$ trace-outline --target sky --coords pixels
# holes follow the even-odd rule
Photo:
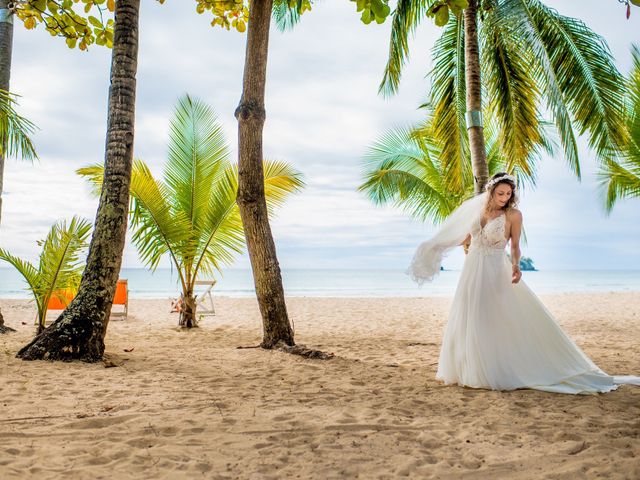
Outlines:
[[[387,55],[390,24],[363,26],[352,1],[328,0],[316,3],[293,31],[282,33],[273,28],[270,40],[264,138],[265,157],[288,161],[304,174],[306,189],[290,198],[272,223],[281,268],[406,269],[416,246],[434,231],[434,225],[413,220],[399,208],[375,206],[356,189],[362,180],[362,159],[367,147],[388,129],[415,124],[422,119],[417,107],[426,99],[429,84],[425,76],[430,68],[430,50],[441,30],[425,20],[411,43],[411,57],[397,95],[387,100],[376,94]],[[40,160],[34,164],[9,160],[5,168],[5,186],[0,245],[14,254],[35,260],[39,250],[36,241],[45,237],[52,223],[75,214],[94,220],[97,204],[83,180],[74,173],[77,168],[104,160],[110,51],[94,45],[88,53],[68,49],[62,39],[54,38],[42,30],[27,31],[16,21],[12,69],[11,90],[21,96],[18,110],[40,128],[34,137]],[[210,16],[196,14],[194,0],[168,0],[163,6],[152,0],[142,0],[136,112],[135,156],[147,162],[155,173],[160,174],[166,154],[168,123],[177,99],[187,92],[214,107],[236,157],[237,125],[233,113],[240,98],[246,36],[209,26]],[[561,155],[542,160],[537,188],[522,192],[520,205],[528,240],[521,250],[541,269],[640,269],[640,199],[620,201],[608,217],[595,181],[596,161],[581,139],[582,182],[573,178]],[[626,74],[631,66],[630,46],[640,32],[640,8],[634,8],[630,21],[624,18],[624,7],[615,0],[549,0],[545,3],[566,15],[580,18],[606,39],[621,71]],[[134,246],[127,242],[123,267],[141,267]],[[457,252],[444,261],[447,268],[460,268],[463,253]],[[233,268],[248,268],[248,257],[242,254]]]

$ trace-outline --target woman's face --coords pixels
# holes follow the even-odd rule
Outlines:
[[[494,190],[492,197],[494,204],[501,208],[505,206],[511,197],[512,195],[512,190],[511,186],[505,183],[500,183]]]

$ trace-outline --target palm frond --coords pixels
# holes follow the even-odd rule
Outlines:
[[[38,243],[42,248],[37,267],[30,263],[12,255],[0,248],[0,259],[6,261],[16,268],[26,281],[36,303],[40,328],[44,329],[44,319],[46,315],[49,299],[61,291],[70,291],[74,294],[79,285],[84,264],[79,257],[87,245],[87,241],[92,224],[88,221],[74,216],[69,224],[65,221],[57,222],[52,226],[46,238]]]
[[[443,220],[465,200],[474,195],[474,186],[471,182],[459,193],[452,191],[449,187],[451,180],[447,178],[448,172],[443,168],[441,150],[434,132],[436,128],[434,117],[427,106],[427,118],[424,123],[416,127],[391,130],[370,146],[364,158],[363,183],[358,187],[374,204],[390,204],[402,209],[418,220],[437,223]],[[489,116],[485,121],[484,131],[486,142],[489,173],[493,174],[502,171],[508,171],[517,176],[518,185],[535,182],[535,168],[530,175],[525,175],[512,165],[501,147],[500,138],[500,126],[495,116]],[[542,148],[543,142],[536,148]]]
[[[184,295],[191,295],[199,273],[210,274],[233,261],[235,255],[243,250],[245,239],[237,204],[237,167],[231,165],[222,129],[211,108],[204,103],[187,96],[180,99],[171,123],[169,154],[164,170],[164,181],[155,179],[147,165],[140,160],[135,160],[132,169],[130,194],[132,202],[130,212],[133,240],[142,261],[151,269],[155,269],[164,255],[169,256],[179,275]],[[284,163],[265,162],[265,191],[270,211],[282,203],[287,195],[302,186],[300,175]],[[78,171],[99,188],[102,181],[102,166],[96,165]]]
[[[193,226],[193,219],[188,217],[185,211],[174,207],[171,196],[174,192],[164,184],[156,180],[146,164],[140,160],[135,160],[132,171],[130,193],[133,203],[131,214],[133,233],[132,238],[141,259],[150,269],[155,270],[164,254],[168,253],[171,257],[178,270],[180,270],[180,258],[192,256],[196,253],[191,241]]]
[[[437,159],[439,150],[425,133],[426,127],[419,129],[396,129],[386,133],[368,149],[364,162],[363,182],[358,189],[365,193],[375,204],[392,204],[408,212],[412,217],[422,220],[442,221],[455,208],[457,199],[448,191],[445,178]]]
[[[560,81],[560,86],[572,112],[581,135],[589,131],[589,146],[602,158],[606,158],[618,149],[626,140],[626,132],[624,128],[624,79],[616,67],[614,60],[604,39],[595,33],[579,20],[563,16],[540,2],[530,2],[539,15],[539,26],[549,50],[553,52],[551,59]]]
[[[212,189],[210,200],[208,220],[200,233],[200,249],[196,258],[193,271],[194,278],[199,271],[209,274],[216,270],[220,271],[224,265],[231,264],[236,254],[242,253],[245,243],[244,233],[238,207],[236,202],[238,183],[237,165],[228,165],[224,172]]]
[[[132,238],[142,261],[152,270],[156,269],[164,253],[169,253],[178,267],[177,252],[171,252],[172,248],[179,249],[184,253],[184,247],[188,242],[191,225],[184,212],[174,213],[171,208],[170,191],[165,185],[155,180],[148,167],[143,161],[136,159],[133,163],[130,188],[132,206],[130,210],[131,224],[133,228]],[[102,184],[104,168],[100,163],[79,169],[76,172],[87,179],[94,188],[94,193],[99,194]]]
[[[236,164],[228,167],[223,178],[218,181],[212,190],[209,222],[207,228],[203,229],[200,243],[204,246],[197,261],[196,271],[200,269],[207,273],[215,269],[220,270],[223,264],[229,265],[233,260],[234,255],[243,252],[245,242],[241,219],[236,202],[238,173]],[[265,194],[269,216],[273,215],[275,209],[283,204],[287,197],[303,188],[304,184],[301,174],[286,163],[266,160],[264,164]]]
[[[537,106],[537,100],[540,94],[536,82],[530,74],[531,54],[522,44],[514,33],[507,28],[501,17],[499,4],[494,6],[482,25],[481,39],[483,74],[488,100],[489,118],[497,119],[497,140],[507,161],[505,170],[511,173],[517,171],[520,177],[534,179],[535,172],[536,155],[539,151],[538,146],[543,143],[541,119]]]
[[[33,143],[31,137],[37,128],[32,122],[18,114],[14,107],[16,104],[16,95],[0,89],[0,154],[6,157],[20,157],[27,160],[37,159],[37,154]]]
[[[92,224],[87,220],[74,216],[70,222],[61,221],[54,224],[44,241],[39,242],[42,246],[42,251],[40,255],[38,270],[40,274],[40,283],[36,292],[42,298],[44,306],[56,291],[68,290],[75,292],[79,286],[84,265],[80,257],[81,253],[87,246],[87,241]]]
[[[30,291],[34,292],[38,290],[40,283],[40,277],[37,268],[30,262],[19,258],[11,254],[7,251],[1,248],[0,249],[0,259],[8,263],[16,269],[26,282]],[[40,309],[40,305],[35,297],[38,309]]]
[[[302,5],[302,1],[298,0],[295,6],[290,6],[288,0],[282,0],[273,2],[272,13],[272,17],[276,26],[280,32],[291,31],[300,21],[301,19],[300,9]]]
[[[551,57],[554,53],[544,40],[543,34],[535,20],[534,11],[529,7],[529,0],[504,0],[500,11],[501,19],[513,31],[518,32],[522,42],[526,44],[531,51],[536,61],[531,67],[531,71],[539,85],[546,99],[547,107],[550,111],[559,134],[558,138],[562,146],[566,162],[577,178],[581,178],[581,172],[576,138],[568,106],[566,102],[560,85],[560,81],[554,68]]]
[[[615,204],[619,199],[626,198],[640,198],[640,160],[637,156],[634,161],[628,161],[626,163],[620,163],[613,160],[608,160],[601,167],[597,175],[601,187],[605,193],[605,206],[607,213],[611,212]]]
[[[626,121],[629,137],[620,154],[615,158],[610,158],[601,166],[597,176],[600,186],[605,195],[605,206],[607,213],[611,212],[616,202],[623,198],[640,198],[640,49],[635,44],[632,48],[633,65],[628,79],[627,86],[628,96],[627,100]]]
[[[547,90],[551,110],[556,109],[559,103],[564,103],[564,109],[569,111],[580,135],[587,133],[589,145],[600,159],[604,160],[619,150],[626,141],[626,132],[624,126],[624,79],[617,69],[605,41],[579,20],[561,15],[538,0],[521,0],[529,22],[535,35],[529,36],[538,53],[543,53],[540,75],[546,80]],[[565,134],[561,131],[561,139]],[[550,68],[550,72],[543,71]]]
[[[94,164],[89,166],[80,168],[76,170],[76,173],[87,180],[91,189],[91,193],[96,197],[99,197],[101,192],[103,182],[104,172],[104,166],[101,164]]]
[[[220,124],[217,120],[213,109],[201,101],[186,95],[179,99],[170,124],[168,161],[165,167],[165,181],[170,193],[169,199],[174,203],[172,208],[182,211],[196,225],[203,220],[203,214],[206,210],[209,198],[209,192],[218,172],[224,168],[229,156],[229,150]]]
[[[269,160],[264,160],[264,167],[265,195],[269,215],[274,215],[276,208],[281,207],[290,195],[303,189],[305,185],[301,173],[292,168],[291,165],[281,161]]]
[[[465,119],[466,101],[464,46],[464,28],[462,19],[453,17],[445,28],[441,36],[436,42],[433,48],[433,68],[430,74],[432,83],[430,106],[433,111],[432,133],[441,149],[440,160],[443,172],[448,183],[448,188],[457,195],[461,195],[473,181],[469,153],[468,138]]]
[[[426,13],[437,0],[398,0],[396,8],[393,13],[388,59],[384,71],[383,79],[379,87],[379,92],[385,96],[390,96],[398,91],[403,65],[408,61],[409,55],[409,38],[413,33],[422,20],[426,18]]]

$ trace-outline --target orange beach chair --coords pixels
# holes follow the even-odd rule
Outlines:
[[[64,310],[74,297],[76,293],[71,290],[65,290],[56,292],[50,297],[47,307],[48,310]]]
[[[111,317],[112,316],[127,318],[128,312],[128,279],[119,279],[117,282],[116,289],[113,301],[113,305],[120,305],[123,307],[123,311],[114,313],[112,309]],[[48,310],[64,310],[73,299],[75,295],[75,292],[68,290],[57,292],[53,295],[52,295],[48,303]]]
[[[123,307],[123,311],[119,312],[111,312],[111,316],[121,317],[126,320],[128,313],[128,279],[119,279],[116,286],[116,289],[113,301],[113,305],[120,305]]]

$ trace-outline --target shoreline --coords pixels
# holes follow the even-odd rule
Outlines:
[[[441,385],[435,378],[441,337],[452,298],[288,298],[287,304],[298,342],[337,355],[329,361],[309,360],[279,352],[236,347],[258,345],[263,331],[256,300],[213,296],[217,315],[204,317],[199,328],[188,331],[177,330],[178,315],[168,313],[169,300],[131,299],[128,320],[110,320],[106,341],[107,363],[22,362],[13,356],[33,336],[34,309],[26,300],[0,302],[6,323],[19,331],[0,337],[3,354],[0,358],[3,444],[0,451],[3,478],[113,478],[123,479],[164,478],[276,479],[281,478],[497,478],[522,479],[602,477],[616,479],[640,478],[640,443],[636,440],[640,425],[640,388],[626,385],[611,393],[585,396],[563,395],[531,390],[502,392]],[[540,295],[565,332],[608,374],[640,374],[640,293],[600,293]]]
[[[453,299],[453,293],[434,293],[422,295],[356,295],[350,296],[326,295],[311,294],[307,295],[297,294],[286,294],[285,290],[285,299],[316,299],[339,300],[416,300],[433,298],[434,299]],[[534,291],[539,298],[572,295],[607,295],[612,294],[631,295],[640,294],[640,289],[634,290],[583,290],[538,293]],[[179,295],[177,291],[174,295],[167,294],[163,296],[139,296],[129,293],[129,301],[159,301],[170,300]],[[213,299],[238,300],[249,300],[255,298],[255,293],[244,295],[230,295],[222,293],[217,293],[212,291]],[[29,297],[6,297],[0,296],[0,302],[13,302],[34,301]]]
[[[432,296],[441,297],[453,296],[459,280],[460,271],[444,270],[434,281],[418,286],[401,270],[315,270],[282,270],[285,296],[293,298],[310,297],[335,298],[420,298]],[[595,271],[587,270],[541,271],[524,272],[523,280],[536,294],[571,293],[640,292],[640,270],[607,270]],[[143,269],[123,269],[119,277],[127,279],[131,299],[157,299],[177,297],[179,288],[169,271],[152,273]],[[217,282],[212,290],[213,295],[237,298],[251,298],[255,296],[253,279],[249,270],[228,270]],[[28,298],[23,281],[16,272],[5,270],[0,272],[0,299]]]

